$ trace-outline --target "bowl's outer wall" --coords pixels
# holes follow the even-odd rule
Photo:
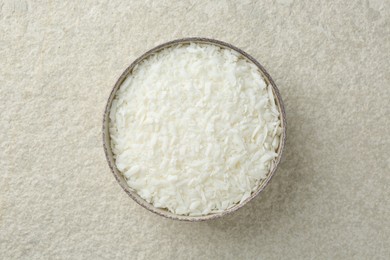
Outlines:
[[[135,60],[122,74],[116,83],[112,90],[106,105],[103,120],[103,146],[108,164],[116,179],[125,192],[140,205],[152,212],[164,217],[176,220],[189,221],[203,221],[218,218],[235,211],[242,207],[260,193],[268,184],[275,172],[280,161],[285,144],[286,136],[286,116],[284,106],[279,91],[271,77],[261,64],[245,52],[236,47],[224,42],[212,39],[202,38],[184,38],[168,42],[160,45],[150,50]],[[190,43],[195,43],[212,44],[220,47],[234,50],[238,52],[244,57],[252,62],[258,67],[267,83],[272,85],[277,106],[279,107],[282,131],[281,140],[278,149],[278,155],[274,161],[270,172],[265,179],[261,181],[256,191],[251,194],[251,196],[241,203],[231,208],[220,213],[216,213],[202,216],[192,216],[178,215],[168,211],[168,210],[157,208],[147,202],[128,186],[123,176],[116,167],[111,147],[111,142],[109,132],[109,115],[113,99],[115,98],[116,92],[120,87],[125,79],[130,75],[134,67],[140,62],[152,54],[157,52],[165,48],[181,44],[187,44]]]

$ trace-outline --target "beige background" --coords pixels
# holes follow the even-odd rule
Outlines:
[[[0,0],[0,258],[9,259],[390,259],[390,115],[390,0],[342,1],[279,0],[274,1],[68,1]],[[228,42],[250,53],[266,67],[279,87],[286,106],[288,125],[287,145],[282,163],[270,185],[258,198],[234,214],[212,222],[186,223],[164,219],[141,208],[124,193],[114,179],[106,163],[102,147],[101,128],[102,114],[111,88],[125,68],[139,55],[158,44],[174,39],[189,36],[210,37]]]

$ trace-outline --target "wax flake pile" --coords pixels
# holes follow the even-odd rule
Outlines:
[[[188,44],[168,48],[154,54],[136,66],[117,92],[111,108],[110,119],[110,131],[111,143],[117,168],[124,176],[129,186],[144,199],[156,207],[163,208],[180,215],[199,216],[223,211],[247,199],[269,172],[280,141],[281,129],[280,117],[271,86],[267,86],[258,68],[235,51],[208,44]]]

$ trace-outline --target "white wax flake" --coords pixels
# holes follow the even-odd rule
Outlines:
[[[258,185],[269,173],[276,157],[282,131],[279,111],[272,86],[265,82],[261,73],[256,66],[236,52],[207,44],[196,44],[192,43],[165,49],[140,62],[119,88],[113,101],[109,115],[111,143],[117,168],[125,177],[128,185],[144,199],[156,207],[165,208],[174,213],[182,215],[197,216],[221,212],[247,200]]]
[[[128,178],[129,178],[135,174],[137,174],[140,170],[141,169],[140,166],[136,165],[135,165],[133,166],[132,166],[129,170],[125,172],[125,177]]]

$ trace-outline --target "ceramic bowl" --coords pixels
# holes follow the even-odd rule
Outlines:
[[[160,45],[148,51],[133,62],[122,74],[117,81],[112,90],[107,102],[104,114],[103,123],[103,143],[104,149],[109,166],[116,179],[125,192],[140,205],[152,212],[164,217],[176,220],[189,221],[202,221],[214,219],[224,216],[237,210],[242,207],[261,193],[270,181],[275,172],[280,161],[286,138],[286,120],[285,111],[279,91],[271,77],[261,64],[245,52],[236,47],[224,42],[212,39],[200,38],[185,38],[168,42]],[[177,215],[165,209],[157,208],[143,199],[134,191],[128,186],[124,177],[116,166],[111,147],[111,143],[109,131],[109,116],[112,103],[117,91],[126,78],[131,74],[134,67],[143,60],[147,58],[152,54],[169,47],[180,44],[188,44],[191,43],[198,43],[215,45],[222,48],[231,49],[238,52],[245,58],[257,66],[262,74],[265,81],[273,87],[274,97],[280,113],[282,132],[279,146],[277,150],[278,155],[272,162],[270,170],[266,178],[261,181],[255,191],[244,201],[220,213],[211,213],[207,215],[199,216],[195,216]]]

